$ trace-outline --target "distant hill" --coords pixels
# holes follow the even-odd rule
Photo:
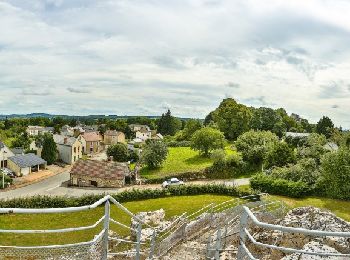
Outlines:
[[[61,117],[66,118],[85,119],[89,118],[90,119],[97,119],[101,118],[116,119],[124,119],[138,117],[146,117],[152,119],[157,119],[161,117],[159,116],[154,116],[150,115],[146,116],[141,116],[137,115],[131,116],[123,115],[125,116],[115,115],[89,115],[85,116],[71,115],[61,115],[42,113],[32,113],[28,114],[16,114],[0,115],[0,120],[2,120],[8,118],[8,119],[15,118],[35,118],[39,117],[46,118]],[[186,120],[190,119],[191,118],[186,118],[178,117],[181,119]]]

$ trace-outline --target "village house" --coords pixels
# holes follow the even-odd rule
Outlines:
[[[7,167],[8,162],[8,158],[14,156],[14,154],[4,143],[0,141],[0,168]]]
[[[17,155],[8,158],[8,168],[12,171],[18,176],[24,176],[30,174],[30,173],[39,171],[41,169],[46,169],[47,163],[46,161],[34,154],[30,153],[29,154]]]
[[[29,147],[30,150],[35,151],[36,151],[36,153],[40,158],[41,156],[42,150],[42,146],[36,143],[37,142],[33,140],[30,144]]]
[[[97,153],[101,151],[103,147],[101,144],[102,139],[101,135],[97,132],[86,132],[84,133],[78,137],[78,140],[82,143],[83,147],[83,153],[86,154],[92,154]]]
[[[81,158],[82,158],[83,150],[83,146],[82,144],[77,138],[60,135],[54,135],[53,137],[57,147],[58,153],[58,158],[62,161],[67,164],[73,164]]]
[[[104,144],[107,145],[112,145],[118,143],[125,143],[125,134],[122,132],[121,132],[114,130],[107,130],[104,135]]]
[[[149,127],[150,126],[138,124],[130,124],[129,127],[131,130],[131,131],[136,133],[138,131],[142,131],[140,130],[147,131],[151,131]]]
[[[119,163],[110,161],[104,162],[106,161],[84,160],[79,160],[72,168],[70,172],[70,179],[71,185],[83,187],[89,187],[91,186],[104,188],[109,187],[117,188],[125,186],[126,178],[130,178],[130,171],[128,165],[125,163]]]
[[[152,131],[150,130],[148,130],[144,128],[141,129],[135,132],[137,140],[138,139],[142,139],[140,140],[145,141],[152,138]]]
[[[30,136],[36,136],[40,134],[48,133],[52,133],[54,132],[54,128],[52,127],[33,126],[28,126],[26,130],[27,134]]]

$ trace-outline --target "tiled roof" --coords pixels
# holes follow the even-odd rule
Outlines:
[[[16,155],[8,158],[8,160],[10,160],[21,168],[30,167],[43,164],[46,164],[46,161],[34,154],[30,153],[28,154],[20,155]]]
[[[123,133],[121,132],[119,132],[115,130],[107,130],[105,133],[105,135],[114,136],[118,136]]]
[[[101,136],[96,132],[86,132],[83,134],[82,135],[87,142],[101,141]]]
[[[130,174],[128,166],[124,163],[109,162],[90,160],[78,160],[74,165],[70,171],[71,175],[87,176],[92,177],[106,179],[123,179]]]
[[[63,145],[71,146],[76,142],[76,138],[72,137],[68,137],[63,135],[53,135],[53,138],[56,144]]]

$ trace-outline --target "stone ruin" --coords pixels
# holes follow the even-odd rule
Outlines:
[[[298,233],[283,233],[279,231],[267,230],[261,228],[251,227],[251,233],[256,240],[263,243],[290,248],[299,249],[316,252],[325,252],[349,254],[350,252],[350,238],[332,237],[318,237],[310,236]],[[350,223],[343,220],[330,212],[313,207],[302,207],[290,210],[285,217],[272,223],[275,224],[289,227],[302,228],[313,230],[345,232],[350,232]],[[250,244],[249,248],[252,253],[260,259],[270,259],[297,260],[326,259],[333,259],[336,257],[330,258],[296,253],[288,255],[278,250],[267,249]],[[350,259],[338,257],[335,259]]]

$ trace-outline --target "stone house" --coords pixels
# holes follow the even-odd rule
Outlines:
[[[28,126],[26,130],[27,134],[30,136],[36,136],[40,134],[49,133],[53,133],[54,129],[53,127],[49,127],[35,126]]]
[[[14,156],[14,154],[4,143],[0,141],[0,168],[5,167],[7,167],[8,162],[8,158]]]
[[[46,161],[34,154],[30,153],[28,154],[20,155],[16,155],[9,158],[8,159],[8,168],[14,172],[17,176],[24,176],[30,174],[30,173],[39,171],[41,169],[46,169],[47,163]]]
[[[136,133],[138,131],[151,131],[149,126],[145,125],[137,124],[130,124],[129,127],[131,130],[131,131]]]
[[[60,135],[54,135],[53,137],[57,147],[58,153],[58,158],[65,163],[70,165],[75,163],[77,161],[82,158],[83,150],[83,146],[82,144],[77,138]]]
[[[104,144],[107,145],[112,145],[118,143],[125,143],[125,134],[122,132],[121,132],[114,130],[107,130],[104,135]]]
[[[103,148],[103,147],[101,144],[102,139],[101,135],[97,132],[86,132],[84,133],[78,137],[78,139],[83,145],[83,153],[86,154],[92,154],[100,152]]]
[[[119,163],[110,161],[104,162],[106,161],[84,160],[79,160],[72,168],[70,172],[70,181],[71,185],[83,187],[99,187],[104,188],[108,187],[117,188],[125,186],[125,179],[130,177],[130,172],[128,164],[124,163]]]

